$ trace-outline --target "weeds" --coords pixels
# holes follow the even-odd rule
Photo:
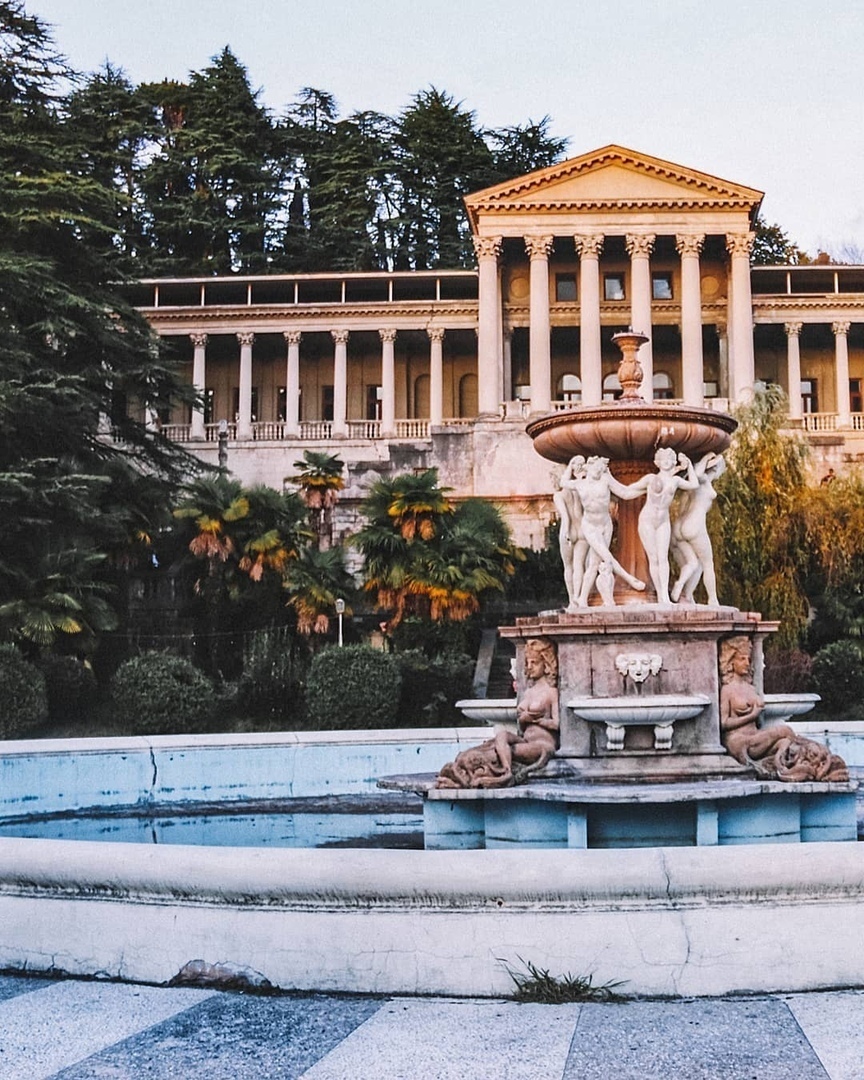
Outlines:
[[[515,984],[513,999],[517,1001],[550,1004],[561,1004],[579,1002],[598,1002],[603,1003],[622,1002],[627,999],[616,990],[625,984],[620,981],[612,981],[599,985],[595,985],[591,974],[583,977],[567,974],[560,976],[552,976],[548,969],[543,969],[517,956],[525,971],[514,970],[507,961],[498,958]]]

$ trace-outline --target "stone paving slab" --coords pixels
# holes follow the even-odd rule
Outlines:
[[[498,1080],[535,1080],[562,1076],[580,1005],[551,1006],[494,1001],[451,1001],[409,999],[392,1000],[303,1076],[303,1080],[357,1080],[361,1077],[412,1080],[420,1077],[438,1080],[465,1080],[472,1077],[494,1077]]]
[[[669,1078],[691,1080],[819,1080],[829,1077],[785,1003],[773,998],[744,999],[699,999],[657,1002],[632,1002],[622,1005],[585,1004],[580,1014],[563,1080],[643,1080]]]
[[[790,995],[785,1001],[833,1080],[862,1080],[864,1076],[864,993],[859,991]]]

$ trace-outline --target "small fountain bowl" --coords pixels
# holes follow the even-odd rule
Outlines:
[[[817,703],[821,700],[820,695],[813,693],[791,693],[765,694],[763,698],[765,703],[761,716],[761,727],[767,727],[776,726],[811,711]]]
[[[584,720],[616,726],[639,725],[661,725],[695,717],[711,702],[707,695],[687,695],[669,694],[667,695],[625,696],[605,698],[580,697],[572,699],[565,704],[575,715]]]
[[[454,704],[464,715],[468,719],[494,726],[506,727],[515,731],[517,727],[517,698],[507,699],[461,699]]]

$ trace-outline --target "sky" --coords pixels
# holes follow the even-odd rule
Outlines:
[[[264,103],[278,116],[307,85],[335,96],[342,116],[364,109],[397,115],[418,91],[434,85],[471,110],[482,127],[502,127],[550,116],[552,134],[568,139],[568,157],[615,143],[764,191],[763,215],[811,254],[822,248],[837,254],[845,245],[864,251],[864,94],[860,62],[864,47],[864,4],[852,0],[634,0],[337,0],[26,0],[27,9],[53,26],[55,43],[75,68],[87,73],[109,60],[134,82],[184,79],[228,45],[246,68]]]

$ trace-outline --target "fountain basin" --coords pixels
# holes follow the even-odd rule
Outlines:
[[[761,716],[761,727],[767,727],[778,725],[811,711],[817,703],[821,700],[820,695],[813,693],[779,693],[777,694],[766,694],[762,697],[765,703]]]
[[[514,697],[506,699],[464,699],[457,701],[455,705],[467,719],[495,726],[502,726],[516,731],[517,713],[516,709],[517,699]]]
[[[607,748],[612,751],[624,749],[625,729],[629,726],[654,726],[654,749],[660,751],[671,749],[674,723],[679,720],[691,719],[699,715],[710,703],[711,699],[705,695],[651,695],[646,697],[628,696],[605,698],[577,697],[567,702],[566,706],[578,717],[589,722],[605,724]]]

